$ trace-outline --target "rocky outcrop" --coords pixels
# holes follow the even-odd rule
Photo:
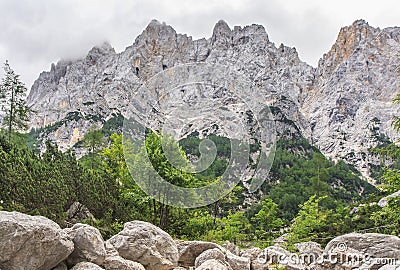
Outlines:
[[[92,221],[94,220],[94,216],[92,215],[87,207],[79,202],[74,202],[67,211],[67,219],[65,222],[65,226],[70,227],[77,223],[81,223],[87,221]]]
[[[50,270],[68,257],[68,255],[74,250],[74,245],[65,232],[54,222],[44,217],[36,216],[31,216],[16,212],[10,212],[0,211],[0,269],[5,270]]]
[[[367,149],[389,140],[394,141],[399,136],[391,129],[392,115],[400,114],[398,107],[391,102],[399,90],[400,60],[397,53],[400,49],[400,28],[392,27],[381,29],[372,27],[362,20],[357,20],[350,26],[342,28],[335,43],[330,50],[319,62],[315,75],[316,80],[312,90],[305,93],[303,102],[300,111],[309,122],[310,132],[309,138],[318,146],[324,154],[335,159],[343,159],[357,166],[364,175],[369,175],[369,163],[378,162],[369,155]]]
[[[101,127],[108,118],[120,113],[127,117],[133,114],[142,114],[136,91],[150,78],[160,72],[187,63],[201,63],[228,66],[250,80],[259,93],[257,100],[273,107],[279,107],[288,121],[292,121],[299,132],[319,147],[324,154],[334,159],[343,159],[356,165],[364,175],[369,175],[369,164],[378,161],[367,153],[367,149],[387,140],[395,141],[399,136],[391,129],[391,115],[400,113],[390,100],[398,93],[400,65],[397,53],[400,49],[400,30],[397,26],[383,29],[371,27],[364,21],[358,20],[350,26],[342,28],[334,45],[319,61],[318,67],[314,68],[300,60],[295,49],[283,45],[277,46],[271,41],[262,25],[236,26],[232,29],[222,20],[215,25],[212,36],[208,39],[194,40],[186,35],[178,34],[171,26],[153,20],[126,50],[117,54],[110,44],[105,43],[92,49],[85,58],[73,61],[62,61],[52,66],[50,71],[41,73],[31,89],[28,102],[38,113],[31,121],[31,128],[42,128],[50,125],[54,128],[39,130],[41,140],[49,139],[57,142],[61,149],[66,149],[76,144],[92,126]],[[178,96],[174,95],[161,95],[167,100],[172,97],[172,105],[188,96]],[[203,126],[195,123],[188,131],[204,130]],[[283,129],[293,128],[293,124],[277,128],[281,134]],[[167,118],[168,110],[162,110],[159,117]],[[151,104],[157,96],[143,101]],[[211,102],[209,110],[218,108]],[[177,128],[177,134],[184,136]],[[155,125],[154,118],[149,122]]]
[[[149,223],[140,221],[133,221],[125,224],[122,231],[108,240],[109,243],[115,247],[121,257],[133,261],[138,262],[144,266],[148,270],[167,270],[171,269],[175,266],[177,266],[178,260],[178,249],[174,240],[165,232],[159,228]]]
[[[398,191],[393,193],[387,196],[380,199],[377,204],[381,207],[382,207],[382,208],[387,206],[388,205],[388,201],[393,198],[396,198],[400,196],[400,190]]]

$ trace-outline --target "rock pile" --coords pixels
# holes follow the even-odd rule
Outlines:
[[[182,270],[186,269],[207,270],[262,270],[277,266],[281,266],[287,269],[352,269],[357,267],[363,269],[397,269],[400,257],[400,238],[395,236],[376,234],[358,234],[354,233],[340,236],[332,240],[323,251],[319,244],[313,242],[301,243],[297,245],[299,253],[292,253],[278,246],[269,247],[263,250],[256,248],[241,250],[232,243],[227,243],[222,246],[215,243],[198,241],[185,241],[173,240],[171,236],[156,226],[142,221],[135,221],[126,223],[123,230],[105,242],[97,228],[82,224],[76,224],[71,228],[62,229],[54,222],[44,217],[27,215],[21,213],[0,211],[0,270],[7,270],[158,270]]]

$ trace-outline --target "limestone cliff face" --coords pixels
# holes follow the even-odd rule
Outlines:
[[[308,121],[310,125],[310,133],[312,132],[313,140],[325,154],[333,158],[341,158],[357,165],[364,175],[368,175],[368,163],[373,162],[367,154],[367,149],[386,139],[393,141],[398,137],[391,128],[392,117],[399,114],[398,106],[392,105],[392,100],[399,91],[400,65],[400,28],[396,27],[381,30],[370,26],[363,20],[355,21],[351,26],[342,28],[335,43],[327,54],[320,60],[316,73],[316,82],[311,91],[307,92],[300,110]]]
[[[385,137],[395,141],[396,136],[390,127],[391,116],[397,113],[390,100],[397,94],[399,84],[400,28],[394,27],[381,30],[370,26],[365,21],[357,21],[352,25],[341,30],[337,40],[330,51],[322,57],[316,69],[299,59],[296,49],[282,45],[278,46],[271,42],[263,26],[253,25],[243,27],[235,26],[232,30],[223,20],[216,23],[211,38],[195,40],[185,35],[177,34],[172,27],[154,20],[146,28],[126,50],[117,54],[108,43],[94,47],[85,58],[73,61],[62,61],[52,66],[50,72],[43,72],[33,85],[28,101],[39,114],[32,119],[31,127],[37,128],[56,125],[43,136],[57,142],[63,150],[72,146],[93,126],[99,127],[114,114],[141,114],[139,103],[143,103],[135,92],[146,81],[159,72],[187,63],[205,63],[225,65],[243,74],[252,82],[255,89],[261,93],[262,101],[274,107],[278,107],[284,116],[295,124],[295,128],[321,148],[324,153],[333,158],[343,158],[355,164],[367,175],[369,158],[364,154],[367,148],[376,145],[379,139]],[[176,102],[194,97],[174,95]],[[278,126],[278,132],[283,134],[283,129],[292,127]],[[163,103],[173,105],[174,99]],[[202,89],[213,97],[211,90]],[[222,95],[215,99],[224,99]],[[216,103],[210,102],[210,108]]]

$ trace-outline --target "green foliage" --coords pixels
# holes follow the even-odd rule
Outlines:
[[[13,142],[8,143],[4,137],[0,137],[0,184],[2,187],[0,194],[0,199],[4,201],[3,205],[4,209],[9,211],[14,210],[34,214],[40,214],[58,221],[62,220],[65,212],[74,201],[79,201],[86,205],[97,217],[101,217],[107,208],[113,209],[117,200],[117,194],[114,193],[116,186],[106,173],[100,171],[95,173],[84,170],[78,163],[73,152],[62,153],[57,150],[57,146],[47,143],[47,150],[41,156],[26,148],[18,148]]]
[[[278,217],[278,205],[271,200],[273,199],[266,197],[261,203],[261,207],[259,211],[253,216],[251,220],[255,229],[255,234],[258,239],[266,240],[270,240],[277,235],[277,231],[282,228],[284,224],[282,219]]]
[[[24,84],[20,81],[19,77],[9,65],[7,60],[4,65],[4,69],[5,75],[0,86],[0,103],[2,111],[5,112],[5,116],[2,122],[2,125],[7,128],[8,139],[10,142],[11,138],[12,132],[21,130],[25,130],[28,128],[29,114],[33,112],[26,104],[25,97],[26,99],[27,89]]]
[[[200,187],[216,180],[225,170],[230,154],[230,141],[226,138],[210,135],[217,147],[217,158],[208,170],[198,173],[191,173],[186,150],[191,155],[198,155],[199,139],[191,136],[177,143],[171,136],[165,136],[149,131],[144,144],[139,146],[128,141],[121,134],[111,133],[109,146],[105,146],[100,143],[105,135],[104,131],[90,131],[82,144],[88,148],[89,154],[77,161],[72,152],[62,153],[57,150],[57,146],[48,143],[46,152],[39,155],[18,143],[1,140],[0,163],[0,184],[5,187],[0,194],[4,209],[44,215],[60,222],[64,219],[66,210],[72,202],[79,201],[88,207],[96,219],[90,222],[100,230],[106,239],[122,228],[123,223],[132,220],[144,220],[161,227],[175,237],[181,238],[223,242],[227,240],[242,245],[249,243],[263,247],[271,244],[273,239],[281,235],[286,227],[293,223],[291,228],[292,240],[321,238],[319,242],[324,243],[323,238],[328,238],[356,227],[361,229],[378,224],[378,216],[395,220],[396,216],[389,216],[389,211],[381,212],[377,209],[368,212],[368,219],[349,214],[349,209],[343,206],[348,202],[360,198],[359,192],[362,188],[368,192],[376,191],[363,182],[355,169],[344,163],[334,163],[324,158],[317,150],[302,139],[292,141],[285,139],[279,141],[276,159],[271,171],[271,180],[263,186],[264,193],[269,195],[249,207],[244,207],[245,191],[243,185],[239,185],[228,195],[210,206],[196,209],[178,209],[159,202],[145,194],[137,185],[137,181],[146,177],[154,177],[149,171],[150,167],[155,168],[158,174],[171,183],[185,187]],[[132,177],[128,166],[132,166],[139,174]],[[162,188],[157,187],[161,200],[165,195]],[[89,164],[90,160],[93,153],[95,157],[94,167]],[[319,204],[319,212],[315,213],[315,203]],[[110,122],[109,129],[115,125]]]
[[[316,148],[312,146],[304,139],[292,140],[280,139],[277,144],[275,159],[270,174],[272,181],[263,185],[263,189],[269,196],[278,205],[280,217],[287,221],[291,221],[295,217],[299,210],[299,205],[304,203],[313,195],[328,195],[337,200],[349,203],[357,201],[361,199],[360,192],[364,196],[377,192],[376,188],[360,178],[360,174],[351,166],[341,161],[335,163],[326,159]]]
[[[322,197],[318,198],[314,195],[309,198],[310,199],[300,206],[300,210],[294,220],[293,224],[290,229],[289,244],[293,245],[291,244],[302,242],[312,241],[324,236],[324,228],[326,224],[328,217],[331,213],[331,211],[325,211],[320,209],[320,201],[327,197]]]
[[[90,165],[91,169],[94,169],[95,163],[95,159],[97,156],[96,154],[104,144],[103,135],[101,131],[102,130],[92,129],[87,133],[83,139],[83,145],[85,149],[89,152],[90,158]]]

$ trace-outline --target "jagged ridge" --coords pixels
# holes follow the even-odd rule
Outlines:
[[[392,115],[397,113],[395,106],[390,102],[398,90],[400,38],[400,29],[396,27],[381,29],[369,26],[365,21],[359,20],[347,27],[342,28],[335,43],[330,51],[320,59],[317,69],[301,61],[295,49],[281,45],[277,47],[269,39],[264,27],[257,25],[230,28],[225,21],[219,21],[216,25],[211,38],[195,40],[185,35],[179,34],[170,26],[153,20],[126,50],[118,54],[106,43],[91,50],[86,58],[73,61],[61,61],[52,67],[50,72],[43,72],[33,85],[28,101],[39,113],[32,121],[31,126],[35,128],[51,125],[62,120],[71,112],[77,112],[83,116],[75,121],[69,121],[45,137],[57,142],[63,150],[72,146],[81,139],[91,125],[101,126],[104,121],[116,113],[128,114],[132,112],[140,113],[133,104],[132,90],[137,89],[143,82],[162,70],[182,64],[195,62],[216,63],[229,66],[243,73],[252,81],[265,98],[264,102],[273,106],[279,106],[287,118],[294,122],[304,136],[321,148],[324,154],[333,158],[341,158],[356,165],[367,176],[369,163],[374,161],[365,153],[367,149],[379,143],[379,138],[385,136],[393,141],[398,137],[390,128]],[[87,115],[94,115],[105,120],[87,119]]]

